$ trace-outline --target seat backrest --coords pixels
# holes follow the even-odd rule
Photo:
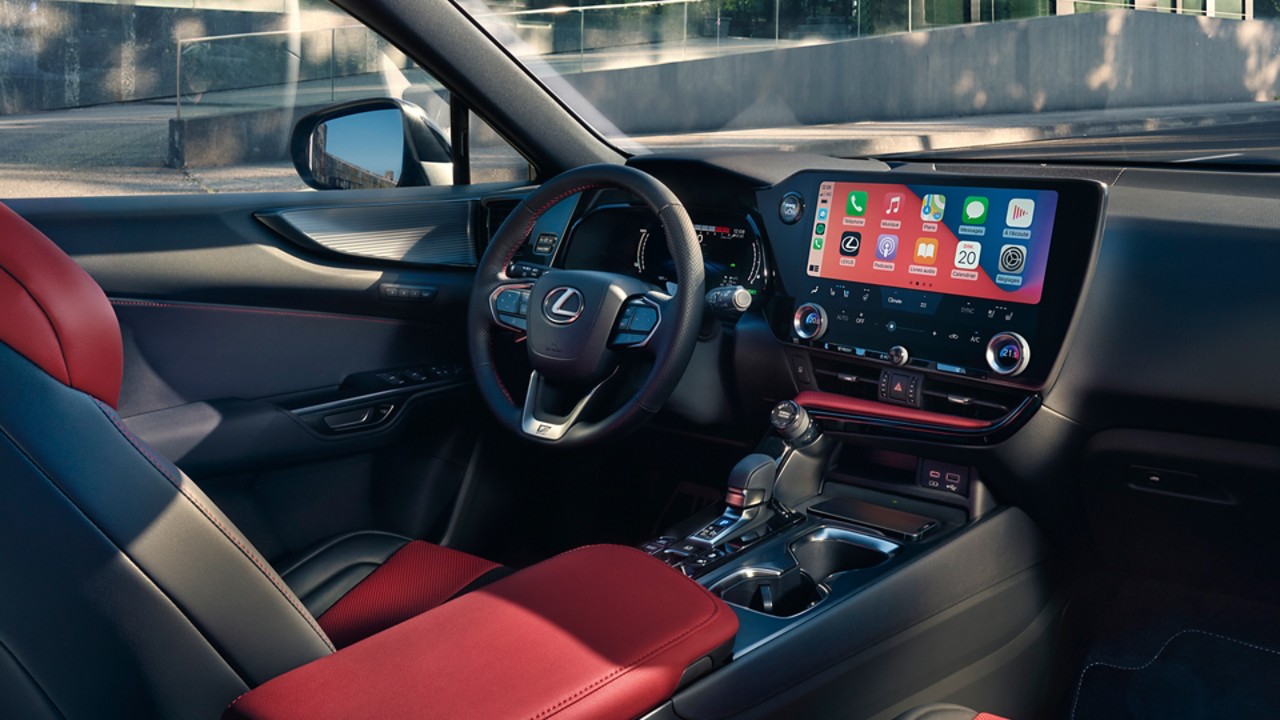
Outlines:
[[[175,466],[132,435],[113,409],[120,391],[122,356],[119,328],[109,302],[97,284],[46,237],[5,207],[0,206],[0,574],[6,589],[0,595],[0,707],[6,717],[217,717],[226,705],[247,689],[332,651],[332,644],[296,597],[227,518]]]

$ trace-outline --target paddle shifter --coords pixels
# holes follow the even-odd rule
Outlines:
[[[688,537],[688,541],[709,548],[719,547],[731,539],[740,537],[765,522],[769,518],[761,511],[767,506],[772,495],[777,472],[777,463],[772,457],[758,452],[745,457],[735,465],[729,476],[726,507],[722,515],[714,521]]]

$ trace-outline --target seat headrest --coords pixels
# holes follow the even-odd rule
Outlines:
[[[118,400],[122,380],[123,352],[118,320],[102,289],[83,269],[41,232],[7,207],[0,205],[0,340],[62,383],[85,392],[114,407]]]

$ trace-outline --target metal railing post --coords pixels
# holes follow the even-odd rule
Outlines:
[[[178,39],[176,43],[175,91],[176,105],[176,120],[181,120],[182,70],[182,55],[183,39]]]

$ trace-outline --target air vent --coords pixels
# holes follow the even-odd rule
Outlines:
[[[947,415],[993,422],[1005,417],[1023,402],[1024,396],[1016,392],[998,388],[951,382],[934,376],[924,376],[921,409]],[[876,363],[855,363],[815,354],[810,356],[817,388],[821,391],[871,401],[880,401],[879,392],[880,373],[888,366]]]
[[[514,212],[520,201],[516,199],[488,199],[483,202],[486,209],[486,225],[487,229],[485,242],[486,246],[503,222]]]

